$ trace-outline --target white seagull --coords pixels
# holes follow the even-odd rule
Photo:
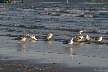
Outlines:
[[[103,37],[101,36],[97,38],[95,38],[96,43],[97,42],[101,42]]]
[[[51,33],[50,33],[46,36],[47,40],[50,40],[52,38],[53,34]]]
[[[73,38],[68,42],[68,46],[69,45],[73,44]]]
[[[86,35],[86,41],[89,41],[90,40],[90,36],[88,35]]]
[[[82,34],[84,31],[83,32],[82,30],[78,32],[78,34]]]
[[[26,40],[26,36],[22,36],[24,37],[20,37],[19,40],[21,42],[25,42]]]
[[[84,37],[82,36],[75,36],[74,39],[75,42],[81,42]]]
[[[34,35],[28,34],[27,33],[27,37],[31,38],[31,40],[37,40],[37,39]]]

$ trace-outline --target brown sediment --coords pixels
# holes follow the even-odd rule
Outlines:
[[[68,67],[61,64],[60,64],[54,63],[56,64],[52,63],[40,63],[36,62],[38,63],[34,62],[36,63],[32,62],[32,60],[0,60],[0,72],[101,72],[99,71],[104,72],[98,67]],[[108,70],[108,68],[105,68],[105,70]]]

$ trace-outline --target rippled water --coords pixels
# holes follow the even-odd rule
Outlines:
[[[27,56],[32,57],[28,55],[27,54],[31,53],[31,54],[35,59],[35,55],[33,54],[40,52],[40,58],[45,56],[45,61],[47,58],[46,53],[51,54],[53,55],[49,55],[53,57],[54,54],[54,60],[55,61],[62,61],[57,58],[55,58],[56,55],[55,54],[57,54],[62,60],[62,57],[66,55],[67,57],[69,56],[66,61],[72,58],[70,57],[76,56],[75,60],[76,58],[78,61],[77,56],[77,55],[80,56],[89,57],[108,58],[108,33],[108,5],[106,4],[74,4],[54,3],[40,3],[30,2],[26,3],[26,2],[22,4],[23,3],[19,3],[15,2],[17,3],[7,4],[0,4],[0,35],[1,39],[0,40],[1,54],[5,55],[5,50],[7,55],[13,56],[13,54],[16,56],[22,56],[24,54],[22,52],[25,52],[26,54],[26,58]],[[89,44],[86,43],[84,38],[83,42],[79,43],[75,43],[71,46],[67,47],[69,46],[65,44],[63,44],[64,41],[69,40],[76,35],[78,35],[77,32],[79,31],[82,30],[84,31],[83,35],[86,36],[87,34],[91,36],[91,43]],[[22,43],[18,42],[20,41],[15,40],[18,36],[27,34],[29,33],[34,35],[37,37],[38,41],[34,42],[30,42],[28,39],[26,42]],[[44,37],[49,33],[53,33],[54,35],[51,41],[47,42],[44,39]],[[99,36],[103,36],[102,44],[98,44],[94,42],[94,38]],[[3,48],[7,48],[6,50]],[[49,56],[48,59],[49,60],[50,60]],[[38,56],[37,59],[39,59]],[[64,57],[63,61],[65,59]],[[68,61],[70,62],[72,60]],[[34,51],[32,52],[29,51]]]

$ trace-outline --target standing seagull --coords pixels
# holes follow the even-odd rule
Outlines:
[[[75,36],[74,41],[77,42],[81,42],[84,37],[82,36]]]
[[[68,45],[72,45],[73,43],[73,37],[68,43]]]
[[[84,31],[83,32],[82,30],[78,32],[78,34],[82,34]]]
[[[30,34],[27,34],[27,37],[31,38],[31,40],[37,40],[35,36]]]
[[[101,35],[99,38],[95,38],[96,43],[97,42],[101,42],[103,37]]]
[[[25,42],[26,40],[26,36],[22,36],[24,37],[20,37],[19,40],[21,42]]]
[[[47,40],[50,40],[52,38],[53,34],[51,33],[50,33],[46,36]]]
[[[86,35],[86,41],[90,41],[90,36],[88,35]]]

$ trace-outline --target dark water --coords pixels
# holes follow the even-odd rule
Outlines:
[[[0,20],[1,30],[3,31],[7,31],[7,32],[11,31],[11,33],[17,32],[17,34],[21,34],[23,30],[25,34],[28,33],[36,34],[42,35],[48,33],[46,32],[51,32],[58,36],[64,35],[68,37],[72,37],[75,34],[80,30],[84,30],[86,36],[86,34],[88,34],[92,36],[92,37],[96,36],[100,36],[101,35],[105,37],[103,38],[107,38],[108,29],[107,28],[108,10],[107,5],[103,4],[57,4],[39,3],[35,3],[28,2],[30,3],[26,3],[22,4],[21,3],[5,4],[0,4]],[[92,18],[90,17],[93,16]]]
[[[0,41],[1,55],[7,55],[16,57],[17,56],[21,57],[25,59],[27,58],[34,59],[39,59],[43,58],[42,62],[53,62],[53,61],[62,63],[66,63],[70,65],[71,67],[70,62],[74,62],[75,64],[73,65],[76,66],[80,65],[76,63],[81,61],[81,62],[85,64],[81,66],[93,66],[97,65],[96,66],[102,65],[103,66],[107,66],[108,50],[108,5],[106,4],[77,4],[49,3],[43,3],[29,2],[21,3],[15,2],[17,3],[7,4],[0,4]],[[83,35],[86,36],[87,34],[91,36],[91,42],[90,44],[86,44],[86,42],[79,43],[75,43],[71,46],[69,46],[65,44],[63,44],[63,42],[70,39],[76,35],[77,35],[78,30],[79,31],[82,30],[84,31]],[[29,33],[34,35],[37,37],[38,41],[34,42],[30,42],[28,39],[26,42],[22,43],[14,39],[21,35],[25,35]],[[44,37],[49,33],[53,33],[54,35],[51,41],[47,42],[44,39]],[[98,44],[94,42],[94,38],[99,36],[103,36],[102,44]],[[83,62],[84,57],[88,60],[90,60],[90,64],[87,60],[87,63]],[[97,63],[97,59],[98,59],[100,63]],[[85,40],[84,38],[83,42]],[[73,59],[74,61],[71,60]],[[74,57],[75,55],[75,59]],[[93,61],[92,59],[93,57]]]

